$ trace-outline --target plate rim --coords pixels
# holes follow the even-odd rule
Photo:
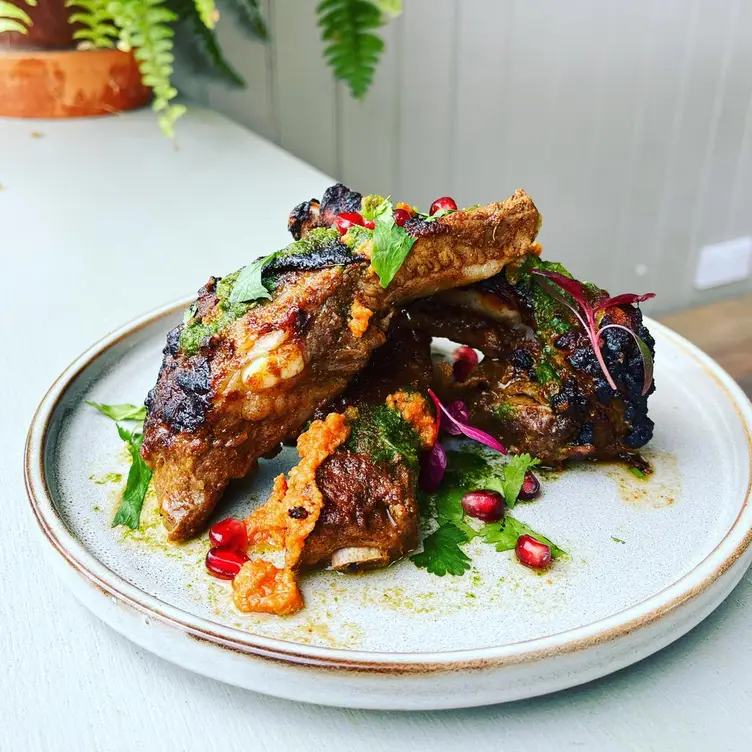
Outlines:
[[[265,636],[217,623],[185,611],[143,591],[106,566],[82,545],[57,514],[45,474],[45,451],[54,412],[67,389],[84,370],[118,342],[186,306],[194,299],[193,294],[137,317],[100,339],[74,360],[51,385],[35,411],[27,436],[24,454],[24,474],[26,491],[34,519],[49,544],[88,584],[112,598],[191,637],[234,652],[277,662],[342,671],[355,671],[396,675],[495,669],[507,665],[531,663],[609,643],[632,632],[654,624],[705,592],[742,557],[752,543],[752,471],[739,512],[728,530],[705,557],[679,579],[640,602],[607,617],[568,630],[505,645],[456,650],[424,652],[363,651],[307,645]],[[697,363],[721,389],[739,419],[746,438],[749,463],[752,470],[752,404],[734,380],[713,359],[683,337],[652,318],[645,318],[652,331],[658,331]]]

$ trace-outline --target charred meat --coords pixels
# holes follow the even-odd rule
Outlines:
[[[296,436],[315,411],[341,393],[383,340],[395,308],[414,299],[490,277],[536,249],[533,243],[538,227],[538,213],[529,196],[520,191],[506,201],[455,213],[415,226],[410,252],[387,287],[383,287],[370,262],[376,234],[362,228],[341,238],[336,230],[319,227],[266,260],[222,279],[210,278],[187,313],[184,322],[169,334],[156,386],[149,392],[142,456],[152,470],[156,490],[170,540],[186,540],[201,529],[230,480],[248,474],[259,458],[275,450],[283,439]],[[249,270],[260,275],[255,284]]]
[[[437,423],[424,395],[413,388],[427,386],[431,375],[430,342],[426,335],[399,329],[376,354],[364,372],[361,384],[343,394],[340,404],[343,412],[331,412],[324,419],[315,420],[298,441],[300,461],[287,477],[278,476],[271,498],[245,520],[251,547],[284,552],[284,566],[276,566],[261,557],[246,563],[233,583],[235,603],[240,610],[282,614],[296,612],[303,604],[296,580],[300,570],[329,566],[342,572],[382,567],[406,555],[417,546],[419,515],[416,493],[419,453],[436,441]],[[390,383],[399,383],[403,376],[410,388],[383,395]],[[371,392],[365,387],[368,383],[375,385]]]
[[[654,385],[644,394],[645,366],[640,350],[630,334],[620,329],[605,330],[601,338],[601,352],[617,389],[610,387],[585,331],[567,307],[561,304],[532,273],[535,268],[568,274],[561,265],[542,261],[535,256],[513,272],[503,272],[486,281],[413,304],[409,309],[410,324],[435,336],[445,337],[481,350],[485,357],[464,382],[456,383],[447,369],[443,374],[441,389],[447,399],[463,399],[468,404],[471,422],[499,437],[511,452],[528,452],[554,467],[569,459],[588,458],[608,460],[632,456],[652,438],[653,423],[648,416],[648,397]],[[653,354],[655,342],[644,325],[639,308],[626,304],[607,308],[597,314],[599,328],[615,323],[633,331]],[[593,285],[584,285],[591,306],[595,307],[609,295]]]

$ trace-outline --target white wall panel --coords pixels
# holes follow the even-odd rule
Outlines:
[[[265,0],[273,39],[268,47],[249,41],[232,27],[220,33],[231,60],[249,78],[249,89],[238,93],[188,80],[188,93],[271,138],[305,160],[362,190],[386,193],[425,206],[438,195],[453,194],[462,205],[504,197],[519,186],[528,189],[544,215],[544,252],[571,265],[575,273],[618,291],[655,290],[660,295],[652,310],[664,310],[752,288],[752,280],[699,294],[691,284],[700,245],[752,233],[752,4],[749,0],[634,0],[628,3],[587,0],[406,0],[403,16],[383,31],[387,49],[367,100],[354,103],[342,84],[335,85],[322,58],[322,45],[315,21],[316,0]]]

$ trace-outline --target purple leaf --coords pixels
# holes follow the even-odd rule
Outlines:
[[[461,400],[456,400],[449,404],[447,411],[456,421],[467,424],[469,420],[469,414],[466,404]],[[452,435],[461,435],[461,430],[451,423],[445,427],[446,432]]]
[[[533,268],[532,273],[551,282],[569,294],[580,305],[581,313],[559,291],[549,285],[543,285],[549,294],[572,311],[580,322],[587,334],[596,357],[609,386],[616,392],[617,386],[607,367],[600,348],[600,335],[609,328],[620,328],[628,332],[635,340],[643,358],[645,379],[642,395],[646,394],[652,382],[653,372],[653,362],[648,346],[633,331],[623,325],[611,324],[598,330],[595,320],[595,312],[616,306],[640,303],[655,297],[654,292],[641,295],[631,294],[623,294],[607,298],[594,308],[586,299],[584,286],[579,282],[558,273]]]
[[[581,282],[556,272],[549,271],[538,269],[533,269],[532,274],[544,277],[550,280],[560,288],[572,296],[583,308],[587,308],[588,304],[585,290]]]
[[[440,486],[446,470],[447,464],[447,457],[444,448],[437,442],[433,447],[422,455],[419,482],[420,488],[425,491],[431,493],[435,492]]]
[[[439,400],[433,391],[429,389],[428,392],[434,402],[437,412],[437,419],[440,427],[442,418],[440,417],[442,413],[449,421],[458,432],[501,453],[506,455],[507,451],[503,445],[495,438],[489,434],[460,421],[451,414],[443,405]]]
[[[655,293],[647,293],[642,295],[632,294],[623,294],[608,298],[604,300],[597,305],[595,310],[603,310],[612,307],[640,303],[656,297]]]

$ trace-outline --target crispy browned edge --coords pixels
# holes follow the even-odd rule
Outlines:
[[[350,650],[329,648],[330,652],[340,653],[341,657],[319,658],[299,653],[284,646],[297,644],[268,637],[263,639],[280,643],[280,647],[274,650],[252,642],[250,633],[241,633],[244,639],[230,640],[213,631],[193,626],[133,599],[99,578],[69,552],[46,523],[39,507],[38,490],[34,488],[31,478],[32,465],[36,466],[45,486],[41,490],[50,506],[54,505],[44,470],[44,459],[50,420],[62,395],[74,380],[102,354],[97,342],[91,349],[91,356],[69,375],[66,369],[53,383],[35,411],[26,439],[24,455],[24,475],[27,494],[34,517],[43,534],[68,565],[92,586],[108,597],[114,597],[137,612],[147,615],[183,632],[189,637],[241,654],[318,670],[373,673],[400,676],[498,669],[503,666],[534,662],[548,657],[575,652],[612,641],[655,622],[704,592],[734,564],[752,543],[752,527],[735,550],[702,582],[659,608],[603,633],[583,638],[565,645],[539,649],[521,655],[470,659],[461,658],[463,651],[444,651],[448,658],[441,663],[413,660],[387,664],[376,660],[356,660],[346,657]],[[752,436],[735,399],[713,371],[709,369],[680,341],[674,341],[675,345],[680,348],[702,368],[725,394],[743,425],[750,463],[752,469]],[[163,309],[139,321],[138,325],[126,325],[119,337],[108,344],[105,349],[109,349],[125,338],[184,307],[184,300],[167,309]],[[46,397],[62,380],[66,385],[57,401],[51,406],[41,434],[42,438],[38,445],[32,445],[32,436]],[[713,554],[729,536],[752,499],[752,480],[751,476],[744,502],[737,516],[724,536],[703,561]],[[107,568],[115,579],[123,580],[118,574]],[[531,643],[557,635],[526,641]],[[402,654],[373,654],[393,657]]]

